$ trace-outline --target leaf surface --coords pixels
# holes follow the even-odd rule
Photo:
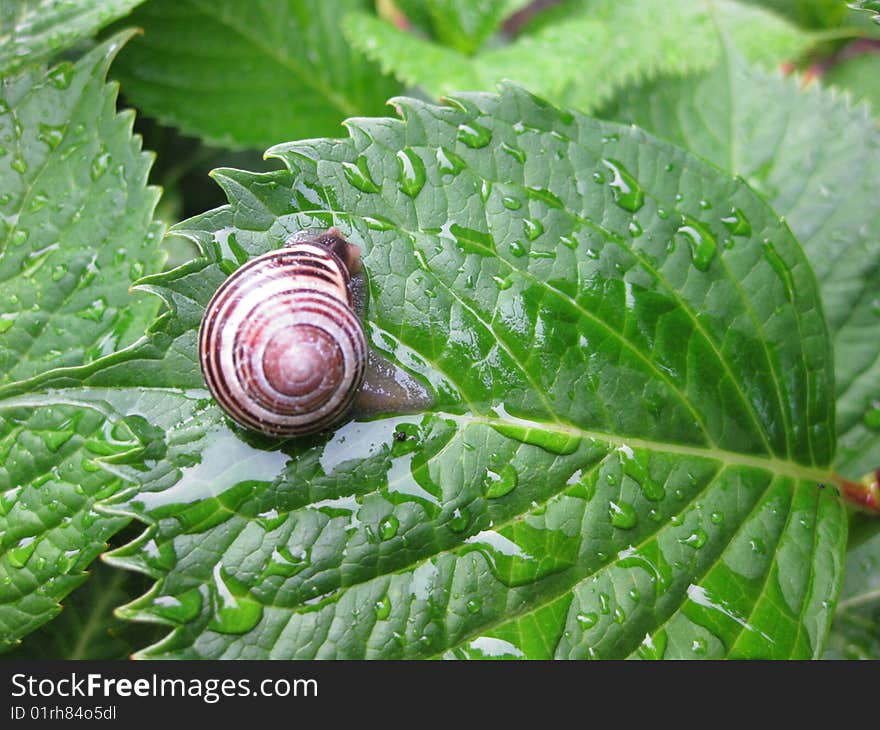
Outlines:
[[[1,81],[0,140],[7,145],[0,160],[0,391],[0,636],[5,649],[60,611],[59,601],[86,578],[84,571],[126,519],[101,517],[92,508],[98,498],[108,496],[122,485],[121,478],[100,468],[100,461],[141,451],[142,419],[117,414],[64,393],[34,393],[36,383],[50,374],[73,371],[140,338],[159,308],[156,298],[142,292],[132,297],[128,287],[135,278],[160,269],[160,225],[151,219],[159,192],[145,185],[151,157],[141,152],[139,139],[131,136],[132,114],[116,114],[116,88],[105,83],[106,71],[122,40],[120,36],[92,50],[74,65],[64,63],[49,69],[29,69]]]
[[[409,85],[423,87],[436,97],[463,89],[490,90],[502,79],[511,79],[546,98],[585,111],[593,109],[621,85],[663,72],[682,72],[707,68],[719,57],[720,46],[715,23],[727,29],[753,59],[772,65],[800,54],[811,42],[810,35],[768,12],[726,0],[712,3],[688,0],[646,4],[635,0],[601,0],[573,5],[574,9],[522,36],[509,45],[489,49],[470,57],[451,48],[422,39],[364,13],[353,13],[343,25],[349,41]]]
[[[231,204],[179,225],[175,231],[198,242],[204,258],[144,282],[167,300],[171,313],[156,330],[157,351],[93,377],[90,388],[132,366],[153,384],[141,403],[149,423],[161,423],[164,454],[144,471],[120,465],[116,473],[141,484],[104,502],[102,510],[147,521],[145,535],[107,558],[156,578],[154,589],[122,610],[127,617],[172,625],[167,639],[141,653],[147,657],[685,657],[810,657],[821,651],[838,585],[846,527],[844,511],[834,490],[821,489],[834,453],[831,353],[814,277],[791,232],[749,188],[690,155],[643,133],[559,110],[515,87],[496,95],[461,95],[448,108],[397,99],[403,119],[349,119],[350,139],[290,143],[271,150],[289,169],[260,175],[232,169],[214,171]],[[367,321],[371,344],[421,380],[435,393],[435,406],[422,413],[351,422],[332,434],[281,443],[233,428],[200,388],[194,334],[211,293],[238,264],[280,245],[292,231],[332,225],[363,249],[371,296]],[[727,205],[735,205],[751,228],[725,247]],[[121,413],[118,391],[109,387],[99,396]]]
[[[342,17],[351,10],[369,8],[368,0],[255,0],[245,3],[234,0],[157,0],[138,9],[131,19],[145,30],[143,36],[132,41],[114,65],[114,74],[124,85],[127,95],[145,112],[211,142],[226,146],[263,148],[280,140],[338,133],[341,121],[348,116],[381,112],[386,99],[399,88],[392,80],[383,77],[376,66],[348,46],[339,28]]]
[[[825,658],[836,659],[880,659],[880,522],[876,518],[859,516],[854,517],[850,527],[850,537],[845,568],[845,576]]]
[[[880,341],[874,336],[880,320],[877,292],[880,285],[880,219],[876,214],[876,182],[880,177],[880,132],[866,105],[856,106],[818,87],[803,89],[796,79],[784,79],[749,66],[731,49],[715,71],[694,78],[666,79],[622,93],[616,103],[603,112],[609,117],[636,123],[744,177],[784,217],[803,246],[821,284],[825,312],[834,340],[837,387],[837,424],[840,447],[837,469],[855,479],[880,464]],[[737,228],[736,215],[731,213],[729,226]]]
[[[51,56],[89,37],[102,27],[128,13],[143,0],[55,0],[10,0],[0,4],[0,74],[5,75],[25,65],[45,60]]]
[[[454,48],[463,53],[470,54],[479,49],[489,37],[499,30],[502,21],[524,6],[529,5],[528,0],[399,0],[397,4],[408,20],[417,28],[442,44]]]

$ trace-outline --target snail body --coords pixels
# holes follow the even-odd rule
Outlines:
[[[198,346],[201,369],[212,396],[235,422],[252,430],[283,437],[315,433],[338,423],[361,396],[372,410],[404,410],[430,402],[423,388],[394,366],[370,351],[362,322],[364,283],[358,248],[348,243],[335,227],[316,236],[300,234],[287,240],[285,247],[259,256],[240,267],[221,285],[208,304],[199,332]],[[364,383],[369,371],[373,373],[374,384]]]

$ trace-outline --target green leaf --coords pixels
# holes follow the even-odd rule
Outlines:
[[[880,114],[880,54],[874,53],[863,53],[863,54],[848,58],[836,64],[829,70],[824,79],[824,83],[829,86],[834,86],[849,91],[856,101],[866,100],[872,105],[875,115]]]
[[[0,139],[6,146],[0,162],[0,270],[0,444],[0,635],[4,649],[60,611],[59,601],[86,578],[85,569],[127,520],[97,515],[92,506],[122,486],[122,479],[100,467],[102,461],[123,458],[142,450],[143,419],[133,414],[137,393],[124,417],[86,399],[59,392],[33,393],[37,382],[80,367],[141,337],[158,310],[155,297],[128,292],[133,278],[161,269],[158,243],[162,227],[151,220],[159,192],[145,185],[151,157],[141,152],[139,139],[131,135],[132,113],[116,114],[116,88],[105,83],[106,70],[124,38],[118,37],[91,51],[75,64],[65,63],[50,69],[30,69],[3,80],[0,90]]]
[[[398,0],[397,5],[414,25],[441,43],[468,55],[478,50],[490,36],[499,30],[502,21],[527,4],[527,0]]]
[[[0,74],[6,75],[24,65],[46,60],[51,56],[91,36],[102,27],[128,13],[143,0],[45,0],[12,0],[0,3]]]
[[[98,660],[125,659],[137,648],[154,638],[154,630],[141,624],[135,632],[131,623],[114,616],[113,610],[144,590],[143,578],[130,572],[117,570],[97,561],[89,567],[90,579],[69,596],[60,615],[53,621],[31,634],[20,647],[2,657],[8,660],[37,659],[50,660]]]
[[[880,659],[880,521],[872,517],[864,518],[860,516],[855,519],[850,531],[850,546],[847,553],[844,582],[825,658],[836,659]]]
[[[0,340],[0,385],[32,377],[51,368],[81,365],[126,346],[142,335],[158,308],[154,297],[130,294],[129,285],[143,274],[161,270],[160,225],[152,223],[152,214],[159,195],[158,189],[145,186],[152,156],[141,152],[140,139],[132,136],[133,112],[116,113],[116,88],[104,82],[108,66],[123,40],[118,38],[85,55],[76,65],[65,62],[50,69],[32,69],[3,80],[0,89]]]
[[[403,119],[349,119],[350,139],[295,142],[269,150],[288,170],[258,174],[229,169],[214,171],[231,204],[175,227],[200,245],[204,258],[145,283],[164,296],[172,312],[160,329],[175,367],[147,358],[129,364],[164,386],[199,384],[194,333],[212,291],[244,260],[279,246],[295,230],[334,225],[362,249],[371,289],[366,325],[372,345],[431,387],[436,403],[424,413],[348,423],[335,432],[297,441],[270,440],[232,427],[201,390],[153,390],[178,399],[179,417],[157,406],[167,452],[144,471],[121,465],[120,472],[141,486],[107,500],[102,509],[148,522],[146,534],[107,558],[156,578],[154,589],[122,610],[123,615],[175,627],[163,642],[140,653],[147,657],[651,657],[810,657],[821,653],[839,583],[847,523],[838,495],[816,485],[827,480],[834,451],[831,352],[814,276],[791,232],[745,184],[645,133],[559,110],[513,86],[496,95],[460,95],[446,108],[398,98]],[[727,205],[735,205],[750,226],[725,247]],[[425,177],[412,178],[397,156],[420,159]]]
[[[785,79],[751,67],[731,49],[716,70],[699,77],[663,80],[624,93],[604,114],[610,118],[636,123],[743,177],[783,215],[804,248],[821,284],[825,312],[834,340],[837,382],[838,470],[855,479],[880,463],[880,345],[874,334],[880,321],[877,293],[880,286],[880,219],[876,214],[876,182],[880,176],[880,133],[866,106],[855,107],[816,86],[804,90],[797,79]],[[731,229],[735,232],[738,216],[727,207]]]
[[[381,112],[386,99],[399,88],[345,42],[338,24],[349,10],[369,8],[368,0],[254,0],[245,4],[236,0],[154,0],[134,13],[131,19],[145,31],[124,50],[114,67],[114,74],[123,83],[127,96],[146,113],[217,144],[236,147],[264,147],[284,139],[338,133],[341,121],[348,116]]]
[[[843,0],[743,0],[749,4],[764,7],[792,20],[797,23],[806,27],[817,28],[826,28],[840,25],[847,14],[847,3]]]
[[[353,44],[409,85],[423,87],[436,97],[463,89],[491,90],[500,79],[510,79],[551,100],[589,112],[623,84],[665,71],[678,73],[707,68],[718,59],[720,48],[715,23],[727,29],[752,58],[771,65],[800,54],[812,41],[810,35],[767,12],[727,0],[704,2],[685,0],[650,4],[633,0],[599,0],[583,4],[583,10],[562,16],[557,22],[544,24],[536,32],[524,34],[511,44],[489,49],[472,57],[405,32],[364,13],[352,13],[344,23],[345,33]]]
[[[849,5],[858,10],[863,10],[872,13],[874,21],[880,23],[880,2],[877,0],[856,0]]]

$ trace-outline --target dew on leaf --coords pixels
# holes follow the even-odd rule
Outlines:
[[[378,533],[381,540],[389,540],[396,536],[399,528],[399,521],[397,517],[393,515],[388,515],[379,522],[378,529]]]
[[[528,250],[524,244],[524,243],[518,240],[514,240],[516,241],[511,242],[509,248],[511,254],[516,257],[521,257],[525,255]]]
[[[522,149],[504,142],[500,145],[500,149],[511,156],[520,163],[525,163],[526,159],[526,154]]]
[[[90,175],[92,180],[96,181],[106,172],[110,165],[112,159],[110,154],[105,145],[101,145],[99,152],[92,161],[90,168]]]
[[[668,637],[665,629],[662,629],[653,636],[646,634],[644,639],[638,649],[638,653],[641,658],[647,660],[659,660],[663,658],[665,654],[668,642]]]
[[[466,602],[466,608],[469,613],[473,615],[479,613],[481,609],[481,604],[479,600],[474,597]]]
[[[262,617],[264,607],[252,597],[247,590],[246,586],[230,574],[218,562],[213,569],[213,582],[212,586],[215,603],[214,615],[209,625],[209,629],[226,634],[239,634],[248,632],[255,627]]]
[[[694,549],[700,549],[705,545],[708,539],[708,535],[704,530],[697,528],[687,537],[679,540],[680,543]]]
[[[544,231],[543,225],[540,221],[531,219],[524,219],[523,224],[526,235],[529,241],[533,241],[539,237]]]
[[[687,240],[690,247],[691,259],[695,267],[701,271],[707,271],[715,257],[718,246],[715,237],[702,225],[691,219],[686,219],[686,223],[677,229],[677,234],[682,236]]]
[[[454,532],[462,532],[467,528],[470,521],[470,515],[466,508],[456,508],[453,512],[450,520],[449,521],[449,528]]]
[[[613,200],[618,206],[631,213],[637,212],[644,204],[644,193],[635,178],[617,161],[603,158],[602,163],[612,174],[612,179],[607,183],[612,190]]]
[[[13,325],[18,316],[18,313],[2,313],[0,316],[0,334],[7,332]]]
[[[869,429],[873,431],[880,431],[880,401],[873,401],[869,410],[867,410],[863,417],[863,424]]]
[[[504,207],[510,210],[517,210],[521,208],[522,202],[518,198],[511,196],[504,196],[502,199],[502,203]]]
[[[734,207],[727,216],[723,217],[721,220],[725,227],[735,236],[747,237],[751,235],[752,231],[750,223],[741,210]]]
[[[407,147],[397,152],[397,159],[399,171],[400,188],[404,193],[410,197],[415,198],[423,188],[426,181],[426,171],[424,163],[417,153],[411,148]]]
[[[31,536],[23,538],[13,547],[6,552],[6,556],[9,564],[16,568],[23,568],[33,553],[37,545],[37,541],[36,537]]]
[[[390,599],[388,595],[385,595],[376,601],[374,605],[377,620],[386,620],[389,616],[391,612],[392,606]]]
[[[66,125],[58,125],[56,126],[38,123],[38,139],[43,142],[51,149],[56,149],[63,139]]]
[[[359,155],[355,162],[356,163],[342,162],[343,173],[347,181],[356,188],[366,193],[376,193],[380,192],[380,187],[374,182],[369,169],[367,159],[364,155]]]
[[[585,629],[589,629],[595,626],[599,620],[598,614],[594,612],[578,613],[576,618],[580,626]]]
[[[484,480],[485,494],[487,499],[499,498],[508,494],[516,487],[518,479],[518,475],[514,466],[508,463],[501,468],[498,472],[488,470]]]
[[[476,149],[482,148],[488,145],[492,138],[492,131],[474,122],[468,124],[459,124],[457,138],[467,146]]]
[[[444,147],[437,147],[436,158],[439,171],[445,175],[458,175],[466,166],[466,162],[460,157]]]
[[[610,500],[609,505],[609,513],[612,525],[618,528],[627,530],[635,527],[638,521],[637,514],[633,506],[625,502],[621,501],[615,502]]]
[[[794,285],[791,272],[770,241],[764,240],[764,257],[772,267],[783,284],[787,300],[791,302],[794,298]]]

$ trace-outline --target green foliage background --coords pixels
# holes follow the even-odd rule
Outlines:
[[[835,472],[856,481],[880,463],[880,231],[876,214],[880,159],[877,3],[787,0],[494,2],[489,0],[0,0],[0,647],[8,658],[226,657],[588,658],[763,657],[878,657],[880,532],[872,520],[847,513],[832,484]],[[371,293],[367,322],[371,345],[427,384],[436,402],[423,413],[348,424],[336,432],[292,443],[274,442],[233,428],[206,395],[195,358],[194,335],[207,300],[227,274],[299,228],[336,225],[364,249]]]

